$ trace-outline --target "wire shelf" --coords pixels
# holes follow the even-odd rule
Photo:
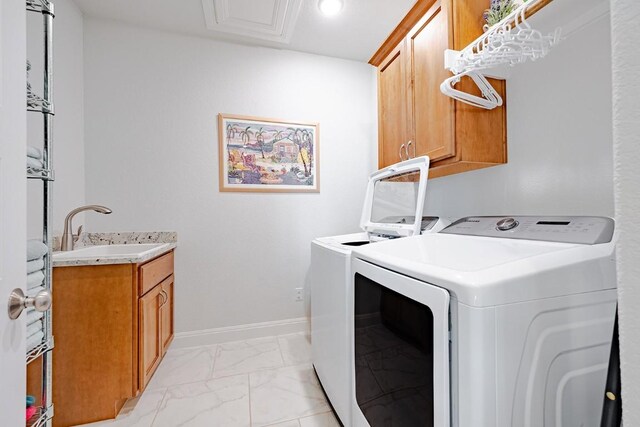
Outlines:
[[[31,92],[28,92],[27,97],[27,111],[34,112],[38,112],[46,114],[54,114],[54,109],[52,103],[49,102],[39,97]]]
[[[487,31],[461,51],[445,50],[445,67],[454,74],[441,84],[440,88],[442,93],[456,100],[481,108],[492,109],[503,105],[502,97],[485,77],[506,78],[503,68],[542,58],[546,56],[550,51],[561,39],[561,28],[545,35],[531,26],[527,21],[527,17],[547,4],[551,0],[529,0],[519,6],[498,23],[487,29]],[[475,84],[483,95],[479,96],[454,88],[463,77],[469,77]]]
[[[26,423],[26,427],[40,427],[45,426],[47,422],[53,418],[53,405],[46,408],[40,407],[36,412]]]
[[[51,338],[43,342],[31,350],[27,352],[26,357],[26,364],[29,364],[45,353],[52,350],[54,347],[53,342],[53,338]]]
[[[458,74],[471,71],[479,71],[504,66],[513,66],[530,60],[534,61],[546,56],[550,51],[561,40],[561,29],[557,28],[554,32],[544,34],[530,25],[527,21],[527,15],[541,4],[548,0],[529,0],[518,7],[506,17],[498,23],[489,28],[486,32],[461,51],[457,53],[447,66],[454,74]]]
[[[26,7],[27,11],[42,13],[53,14],[53,5],[47,0],[26,0]]]
[[[35,179],[47,181],[53,181],[55,180],[53,171],[45,169],[39,169],[37,170],[27,167],[27,173],[26,175],[27,179]]]

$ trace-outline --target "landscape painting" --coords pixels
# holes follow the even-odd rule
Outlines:
[[[319,182],[318,123],[289,122],[272,119],[219,114],[220,191],[279,192],[319,192]]]

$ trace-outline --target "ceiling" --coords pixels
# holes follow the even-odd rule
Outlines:
[[[373,54],[413,5],[416,0],[344,0],[344,8],[338,16],[326,17],[320,14],[316,0],[74,0],[86,16],[119,21],[137,26],[246,44],[293,50],[366,62]]]

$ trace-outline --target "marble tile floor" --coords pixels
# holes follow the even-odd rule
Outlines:
[[[339,423],[334,416],[317,380],[311,364],[310,337],[306,334],[300,333],[183,349],[170,349],[143,394],[125,405],[119,416],[114,420],[88,424],[83,427],[295,427],[340,427]]]

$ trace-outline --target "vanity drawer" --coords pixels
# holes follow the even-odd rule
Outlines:
[[[139,267],[139,295],[141,296],[145,294],[173,273],[174,265],[174,253],[172,251]]]

